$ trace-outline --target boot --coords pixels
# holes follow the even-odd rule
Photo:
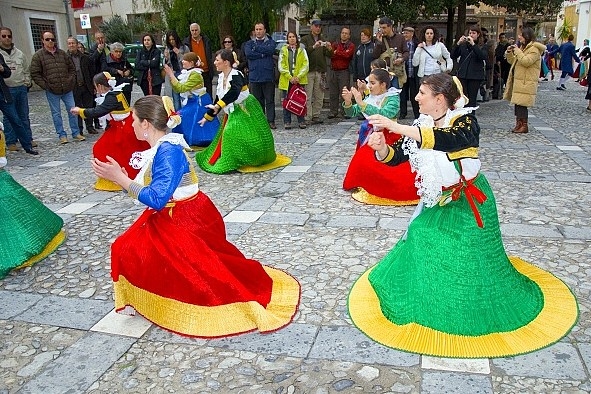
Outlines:
[[[512,132],[517,133],[528,133],[528,119],[518,119],[518,122],[520,122],[520,127],[519,127]]]
[[[512,130],[510,131],[514,132],[521,127],[521,120],[520,118],[516,118],[516,124]]]

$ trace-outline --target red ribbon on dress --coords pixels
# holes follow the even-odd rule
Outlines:
[[[222,140],[223,136],[223,132],[225,128],[227,122],[228,116],[229,115],[225,114],[222,123],[220,127],[220,136],[217,143],[216,147],[211,157],[208,161],[210,165],[214,165],[221,155]]]
[[[454,202],[459,199],[463,191],[475,217],[478,227],[483,228],[483,222],[477,206],[474,200],[480,204],[486,201],[487,197],[484,193],[473,184],[474,180],[476,177],[468,181],[467,182],[463,175],[460,175],[461,179],[459,183],[443,189],[444,190],[452,190],[451,197]]]

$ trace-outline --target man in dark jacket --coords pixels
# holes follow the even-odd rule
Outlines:
[[[406,45],[406,40],[401,34],[397,34],[393,27],[392,19],[384,17],[379,20],[380,29],[376,35],[376,49],[374,52],[374,58],[383,58],[386,62],[390,71],[400,68],[400,65],[409,60],[409,51]],[[399,88],[406,82],[403,76],[395,75],[392,80],[392,86]]]
[[[55,34],[50,31],[42,32],[43,47],[33,55],[31,63],[30,71],[33,81],[45,91],[50,108],[55,129],[61,144],[68,144],[67,134],[63,126],[63,121],[61,116],[60,101],[64,102],[68,116],[71,133],[72,138],[76,141],[84,141],[85,137],[81,135],[78,126],[77,116],[73,115],[69,111],[75,104],[73,94],[73,90],[76,84],[76,72],[74,64],[66,52],[56,47],[56,41]]]
[[[186,37],[183,42],[190,50],[198,55],[201,60],[202,64],[200,68],[203,70],[202,75],[206,90],[214,99],[216,94],[212,94],[212,80],[216,71],[213,62],[213,54],[210,39],[206,36],[201,34],[200,24],[194,23],[190,24],[190,36]]]
[[[71,36],[67,39],[68,54],[74,64],[76,71],[76,84],[73,91],[75,105],[84,108],[92,108],[94,103],[94,92],[93,75],[91,75],[91,69],[92,67],[89,56],[84,53],[79,51],[78,46],[78,40]],[[86,129],[89,134],[97,134],[98,132],[94,129],[93,122],[93,118],[85,118]],[[82,118],[78,116],[78,126],[80,130],[80,134],[83,134],[83,123]]]
[[[103,62],[106,62],[106,59],[110,54],[109,48],[105,40],[105,35],[102,31],[98,31],[94,33],[95,43],[90,46],[89,51],[90,64],[91,66],[90,73],[93,77],[98,73],[102,72],[102,66]],[[94,118],[94,129],[97,130],[101,129],[100,122],[98,118]],[[93,107],[96,107],[96,102],[94,102]]]
[[[413,111],[414,120],[420,116],[419,109],[419,105],[415,98],[418,93],[420,79],[417,74],[419,68],[412,65],[412,59],[415,51],[418,45],[418,40],[415,35],[414,28],[410,27],[404,27],[402,35],[405,37],[406,45],[409,51],[409,59],[405,63],[407,77],[407,81],[403,84],[401,93],[400,94],[400,109],[398,119],[404,119],[407,115],[407,101],[410,100]]]
[[[11,71],[9,67],[6,63],[3,56],[0,53],[0,110],[3,114],[5,119],[10,123],[18,139],[26,152],[33,155],[38,155],[37,151],[33,150],[31,141],[32,139],[30,132],[28,132],[17,112],[8,87],[4,81],[5,78],[9,78],[11,75]]]
[[[505,53],[507,48],[510,44],[506,37],[505,33],[500,33],[498,37],[499,41],[496,47],[495,52],[495,57],[496,63],[500,73],[500,77],[502,81],[498,81],[501,85],[498,90],[501,92],[500,96],[498,93],[495,96],[502,99],[502,89],[507,81],[511,65],[508,62],[505,57]]]
[[[577,55],[574,44],[571,42],[575,39],[573,33],[568,35],[567,42],[563,42],[560,46],[555,52],[551,52],[551,55],[555,55],[556,53],[560,53],[560,64],[561,76],[559,82],[559,86],[555,89],[563,91],[566,90],[565,82],[572,76],[574,72],[573,65],[573,60],[578,63],[581,61]]]
[[[244,47],[244,54],[247,58],[249,71],[249,87],[251,92],[259,102],[265,113],[271,129],[276,129],[275,120],[275,93],[274,70],[274,57],[276,44],[274,40],[266,34],[266,30],[263,23],[256,23],[254,28],[255,34],[255,38],[247,42]]]

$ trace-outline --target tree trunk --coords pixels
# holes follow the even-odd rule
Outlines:
[[[228,14],[227,16],[225,16],[219,20],[218,29],[219,34],[218,41],[215,46],[216,48],[222,44],[219,43],[221,43],[224,37],[229,35],[233,36],[234,32],[233,23],[231,18]],[[223,49],[223,44],[222,47]]]
[[[458,9],[457,16],[457,28],[455,36],[455,40],[457,41],[462,35],[464,35],[466,28],[466,2],[465,0],[460,2],[457,9]]]
[[[453,35],[454,21],[456,7],[448,7],[447,10],[447,21],[446,25],[447,29],[447,35],[445,40],[445,44],[448,49],[451,49],[453,45],[454,41],[454,33]]]

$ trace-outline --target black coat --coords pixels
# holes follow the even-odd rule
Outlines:
[[[452,58],[458,62],[457,73],[458,78],[470,80],[485,80],[485,63],[488,57],[487,52],[477,45],[471,45],[464,42],[453,49]]]
[[[151,73],[152,81],[152,86],[156,86],[161,84],[165,81],[161,74],[162,64],[162,52],[157,47],[153,46],[148,51],[145,47],[139,52],[135,61],[135,69],[142,72],[138,77],[138,83],[148,79],[148,69]]]

